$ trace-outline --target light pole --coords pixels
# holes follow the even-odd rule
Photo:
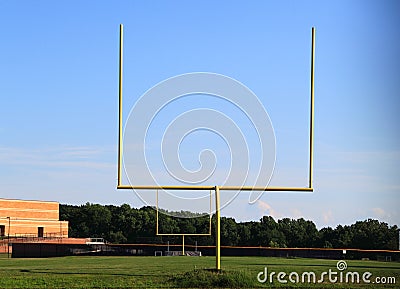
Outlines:
[[[8,233],[7,250],[8,258],[10,258],[10,241],[9,243],[10,239],[10,223],[11,219],[8,215],[7,220],[8,218]]]

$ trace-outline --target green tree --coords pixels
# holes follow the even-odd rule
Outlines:
[[[229,218],[223,217],[221,219],[221,243],[224,245],[230,246],[234,246],[238,245],[239,241],[239,236],[237,228],[237,224],[233,218]]]
[[[287,218],[276,221],[270,216],[264,216],[257,222],[253,221],[238,223],[232,218],[221,217],[221,240],[223,245],[287,247],[314,247],[337,248],[382,249],[396,250],[398,245],[398,226],[390,226],[386,223],[371,219],[357,222],[349,226],[338,225],[335,229],[328,227],[318,230],[313,222],[302,218],[296,220]],[[60,205],[60,219],[69,221],[69,237],[102,237],[109,241],[118,243],[165,242],[181,242],[181,238],[172,236],[156,237],[156,210],[152,207],[143,207],[139,209],[133,208],[126,204],[119,206],[85,203],[85,205],[76,206],[72,205]],[[167,213],[175,215],[174,217],[160,213],[159,218],[160,232],[177,233],[206,233],[209,229],[209,216],[185,211]],[[215,215],[212,215],[212,236],[194,237],[187,237],[186,242],[194,244],[197,240],[199,245],[212,245],[215,241]]]

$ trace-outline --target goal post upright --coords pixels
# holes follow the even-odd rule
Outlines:
[[[160,234],[158,226],[158,190],[210,190],[215,192],[215,206],[216,226],[215,230],[216,236],[215,244],[216,250],[216,271],[221,270],[220,241],[220,191],[264,191],[287,192],[313,192],[313,162],[314,140],[314,76],[315,54],[315,27],[312,27],[311,56],[310,103],[310,120],[309,143],[309,162],[308,187],[265,187],[243,186],[204,186],[194,185],[196,186],[154,185],[150,186],[144,185],[122,185],[122,178],[123,150],[123,109],[122,105],[123,97],[122,91],[123,87],[123,24],[120,24],[119,53],[119,92],[118,115],[118,142],[117,185],[116,189],[157,190],[157,211],[156,216],[157,220],[156,231],[156,235],[182,235],[183,249],[184,251],[184,239],[185,235],[210,235],[212,230],[207,234]],[[211,214],[210,216],[210,229],[211,227]]]
[[[123,128],[122,122],[123,124],[122,111],[122,100],[123,78],[123,24],[120,24],[119,50],[119,94],[118,111],[119,109],[118,116],[118,164],[117,189],[121,186],[122,172],[122,163],[123,155],[122,157],[123,149],[122,151],[123,145]]]
[[[309,182],[308,187],[311,188],[313,187],[313,154],[314,148],[313,150],[314,144],[314,80],[315,52],[315,27],[312,27],[312,31],[311,54],[311,70],[310,75],[311,73],[310,86],[310,122],[309,145]]]

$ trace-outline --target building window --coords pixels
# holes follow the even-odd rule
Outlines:
[[[5,225],[0,225],[0,237],[5,237]]]
[[[44,227],[38,227],[38,237],[44,237]]]

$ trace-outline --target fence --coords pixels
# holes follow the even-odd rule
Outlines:
[[[161,251],[165,256],[167,251],[179,251],[182,247],[181,245],[153,244],[106,244],[98,246],[85,244],[51,243],[42,243],[38,242],[32,243],[14,243],[12,257],[42,257],[63,256],[77,254],[104,255],[147,256],[152,256]],[[293,258],[297,257],[306,258],[337,259],[363,259],[393,261],[400,261],[400,251],[381,250],[337,249],[311,248],[281,248],[259,247],[243,247],[221,246],[221,256],[253,256],[276,257]],[[197,246],[197,251],[200,251],[203,256],[215,256],[215,246]],[[185,245],[186,251],[196,251],[196,247],[192,245]]]

